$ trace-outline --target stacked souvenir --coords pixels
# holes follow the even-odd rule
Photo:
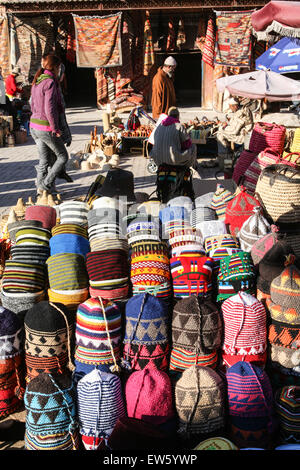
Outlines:
[[[197,197],[194,202],[194,208],[191,213],[190,222],[193,228],[198,228],[198,224],[204,221],[215,220],[216,216],[215,210],[213,209],[211,205],[214,194],[215,193],[211,192],[201,196]]]

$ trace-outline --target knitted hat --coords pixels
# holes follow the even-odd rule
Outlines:
[[[121,332],[121,313],[117,305],[111,302],[103,300],[100,298],[90,298],[83,303],[79,305],[76,317],[76,329],[75,334],[76,340],[75,361],[99,367],[106,364],[112,371],[118,370],[117,364],[120,358]]]
[[[207,367],[193,365],[184,371],[180,379],[176,382],[175,389],[175,403],[180,425],[179,432],[183,437],[188,437],[192,434],[199,434],[213,432],[222,429],[225,425],[225,386],[223,381],[219,375],[213,370]]]
[[[182,207],[172,206],[168,206],[163,208],[160,212],[159,216],[162,226],[162,239],[168,238],[168,232],[177,228],[183,228],[186,224],[190,225],[189,223],[190,219],[190,215],[186,208]]]
[[[223,316],[224,330],[224,338],[222,348],[222,355],[224,363],[229,367],[235,363],[241,361],[254,362],[262,365],[266,362],[267,336],[266,311],[262,303],[253,296],[244,292],[240,292],[236,295],[232,296],[223,302],[221,307]]]
[[[22,245],[13,245],[10,251],[12,260],[17,261],[21,261],[29,263],[33,262],[34,263],[44,264],[50,255],[50,248],[45,246],[35,245],[26,246]]]
[[[118,419],[126,415],[126,410],[122,395],[122,391],[120,378],[115,375],[95,369],[78,381],[77,386],[78,421],[81,435],[84,446],[87,450],[97,450],[102,440],[108,438],[112,432]]]
[[[9,234],[10,240],[15,241],[17,231],[23,228],[30,227],[42,227],[42,222],[37,220],[20,220],[7,225],[7,229]]]
[[[24,382],[23,359],[22,355],[23,349],[24,329],[20,320],[17,315],[13,312],[0,306],[0,418],[4,418],[18,410],[21,405],[25,386]]]
[[[46,286],[46,273],[45,266],[35,262],[25,262],[13,260],[7,260],[5,266],[2,279],[2,289],[5,294],[10,293],[37,293],[43,291]]]
[[[275,407],[277,415],[279,422],[279,431],[282,443],[300,443],[300,386],[286,386],[276,391],[275,397]]]
[[[280,275],[283,270],[285,266],[286,259],[289,254],[293,254],[292,248],[283,240],[278,240],[274,246],[269,250],[265,254],[258,264],[259,273],[257,279],[257,286],[260,291],[270,294],[270,289],[271,283],[273,279]]]
[[[49,257],[46,263],[47,264],[50,289],[67,291],[68,290],[72,290],[83,289],[87,287],[89,282],[85,263],[85,259],[83,255],[75,253],[59,253]]]
[[[235,253],[242,250],[239,247],[239,243],[237,239],[230,234],[220,234],[222,235],[217,235],[205,238],[204,248],[205,246],[206,255],[214,259],[214,261],[218,261],[225,257]]]
[[[264,370],[257,366],[248,362],[240,361],[229,368],[226,373],[229,413],[230,438],[239,447],[260,446],[265,447],[270,439],[273,428],[273,394],[269,378]]]
[[[160,241],[160,228],[158,223],[152,220],[148,220],[148,216],[144,217],[140,217],[133,220],[128,224],[127,229],[127,233],[128,243],[130,244],[136,241],[147,240],[155,240]]]
[[[200,231],[202,235],[204,242],[204,244],[207,237],[208,237],[226,234],[227,233],[227,229],[225,224],[224,221],[220,220],[211,220],[207,221],[203,221],[197,224],[197,227]]]
[[[300,371],[300,350],[298,345],[299,339],[299,327],[291,326],[285,327],[276,322],[270,326],[268,339],[270,343],[269,353],[270,361],[272,364],[284,367],[289,373],[294,372],[299,375]],[[284,344],[279,346],[278,343]],[[280,338],[282,334],[283,339]]]
[[[108,210],[106,209],[111,209],[118,210],[121,214],[126,211],[126,206],[123,200],[116,197],[112,197],[102,196],[103,197],[99,197],[93,201],[92,206],[92,210],[103,209]]]
[[[167,206],[184,207],[186,208],[188,212],[191,212],[193,208],[193,201],[187,196],[179,196],[171,199],[167,202]]]
[[[80,254],[84,256],[90,251],[90,245],[88,239],[79,235],[75,234],[67,233],[62,233],[51,237],[49,244],[50,248],[50,252],[51,256],[58,254],[65,253],[73,253]]]
[[[87,225],[87,215],[89,208],[88,204],[85,202],[73,200],[60,203],[58,207],[60,222],[62,224],[74,224],[83,225],[83,226]]]
[[[190,221],[191,224],[193,228],[199,228],[199,226],[202,222],[207,221],[215,220],[216,218],[216,214],[214,210],[212,208],[204,206],[198,206],[191,212]]]
[[[13,293],[5,292],[2,290],[0,295],[1,299],[1,303],[3,307],[21,315],[32,307],[36,303],[41,301],[45,299],[45,291],[24,293],[25,292],[19,293]]]
[[[212,292],[212,280],[213,260],[211,258],[191,252],[180,256],[170,258],[170,266],[173,283],[173,289],[174,297],[187,297],[193,294],[209,297]]]
[[[256,278],[250,254],[242,251],[221,259],[218,277],[218,293],[217,300],[222,301],[234,295],[240,291],[244,291],[250,293],[255,293],[255,282]]]
[[[223,437],[214,437],[205,440],[199,443],[194,449],[195,450],[238,450],[237,446],[227,439]]]
[[[168,368],[169,338],[168,331],[169,317],[168,306],[166,302],[148,293],[133,296],[127,301],[125,309],[125,333],[123,341],[124,345],[123,352],[123,359],[122,363],[123,367],[134,370],[140,370],[146,368],[155,368],[165,370]]]
[[[69,223],[71,224],[58,224],[54,226],[51,230],[52,238],[56,235],[65,234],[72,234],[84,237],[84,238],[88,239],[88,237],[87,228],[81,225],[75,224]]]
[[[55,375],[45,373],[41,373],[27,384],[24,400],[26,411],[26,420],[25,449],[30,450],[79,450],[79,437],[76,422],[76,394],[70,373]]]
[[[211,208],[215,210],[218,219],[221,220],[225,220],[225,217],[226,207],[229,201],[234,197],[233,193],[228,190],[222,185],[218,183],[217,186],[216,190],[213,196],[211,203]]]
[[[51,231],[51,228],[55,226],[56,222],[57,214],[55,208],[48,206],[37,205],[34,205],[27,207],[25,211],[25,220],[37,220],[42,222],[42,226],[47,229]]]
[[[119,168],[108,171],[104,182],[100,189],[96,191],[96,194],[100,196],[113,197],[121,197],[127,200],[127,204],[135,202],[136,198],[134,192],[134,174],[130,171]]]
[[[128,417],[140,419],[155,425],[159,425],[171,419],[174,415],[172,396],[172,390],[171,381],[167,373],[156,369],[143,369],[143,370],[133,372],[129,377],[126,383],[125,392]]]
[[[294,258],[293,255],[289,255],[285,268],[281,273],[281,274],[273,279],[270,289],[271,299],[267,304],[270,311],[271,316],[274,320],[295,325],[300,325],[300,271],[293,263]]]
[[[261,213],[261,208],[256,206],[253,210],[254,214],[247,219],[243,224],[238,235],[240,243],[241,248],[245,251],[250,252],[253,244],[268,233],[270,232],[270,225],[266,219],[265,219]]]
[[[207,193],[197,197],[194,202],[196,208],[197,207],[211,207],[211,203],[214,193],[215,192],[211,192]]]
[[[172,348],[170,362],[170,370],[184,370],[187,366],[195,364],[195,362],[186,364],[189,358],[185,355],[189,352],[194,353],[197,359],[199,355],[203,361],[206,356],[206,362],[208,362],[210,356],[220,348],[221,344],[223,328],[220,312],[215,304],[209,300],[205,300],[201,301],[195,294],[184,299],[179,300],[174,307],[173,311],[172,326]],[[214,362],[217,362],[217,354],[214,354]],[[206,364],[212,367],[214,364]]]
[[[25,333],[25,359],[27,371],[27,380],[29,381],[41,372],[54,373],[64,373],[67,367],[74,369],[71,358],[74,340],[74,315],[70,313],[64,305],[60,304],[53,304],[47,301],[42,301],[33,306],[26,314],[24,319]]]
[[[44,246],[49,246],[49,240],[51,236],[50,230],[40,227],[28,227],[19,229],[16,233],[16,245],[22,245],[29,246],[33,245]]]
[[[253,214],[253,208],[260,205],[259,201],[247,192],[245,188],[241,185],[236,191],[233,198],[229,201],[226,207],[225,220],[225,224],[229,224],[229,229],[231,234],[237,236],[239,231],[246,220]]]
[[[247,169],[258,154],[258,152],[252,152],[248,150],[243,150],[238,158],[237,162],[235,164],[233,173],[232,178],[237,185],[239,185],[242,180]]]
[[[89,292],[88,287],[84,289],[75,290],[67,291],[59,291],[51,289],[48,289],[48,297],[50,302],[55,303],[60,303],[64,305],[68,308],[71,313],[76,313],[78,305],[84,302],[89,298]]]
[[[269,250],[274,246],[278,239],[279,232],[277,227],[275,225],[271,225],[270,229],[271,231],[256,241],[254,243],[251,248],[251,255],[254,266],[256,266],[264,256],[267,252]]]

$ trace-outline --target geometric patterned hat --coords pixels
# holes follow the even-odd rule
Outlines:
[[[275,407],[279,423],[279,428],[280,438],[282,443],[300,443],[300,386],[289,385],[291,386],[286,386],[278,390],[275,395]]]
[[[242,226],[245,221],[253,214],[253,209],[257,206],[261,206],[258,200],[248,193],[244,187],[240,185],[235,193],[233,198],[229,201],[226,207],[225,219],[225,223],[229,225],[230,233],[233,235],[238,236],[238,233]]]
[[[230,234],[224,234],[222,235],[218,235],[205,238],[205,245],[206,255],[212,258],[216,261],[220,261],[224,257],[235,253],[242,250],[239,247],[239,243],[237,239]]]
[[[181,378],[176,382],[175,389],[175,400],[176,408],[179,419],[179,432],[184,438],[188,438],[192,434],[198,434],[214,432],[221,429],[225,426],[225,402],[226,396],[225,385],[222,379],[217,372],[210,368],[194,365],[185,370],[182,374]]]
[[[0,359],[1,361],[6,359],[15,357],[15,356],[20,354],[24,349],[24,327],[21,322],[20,318],[13,312],[0,306]]]
[[[217,187],[212,199],[211,204],[211,206],[216,212],[218,219],[225,220],[225,217],[226,207],[228,203],[234,196],[233,194],[222,185],[217,183]]]
[[[278,238],[278,229],[275,225],[271,225],[270,229],[271,231],[265,235],[263,236],[254,243],[251,248],[251,253],[252,259],[254,266],[256,266],[264,256],[272,247],[277,242]]]
[[[253,212],[255,213],[249,217],[243,224],[238,235],[240,242],[241,248],[245,251],[250,252],[252,247],[254,243],[265,235],[270,232],[270,225],[266,219],[265,219],[261,213],[261,207],[254,207]]]
[[[244,291],[250,293],[250,294],[255,293],[255,283],[256,277],[250,253],[241,251],[229,256],[227,256],[220,260],[220,267],[218,277],[218,293],[217,300],[222,301],[233,295],[237,294],[240,291]]]
[[[29,450],[69,450],[78,450],[78,432],[76,420],[76,394],[70,373],[55,375],[51,375],[46,373],[42,373],[31,380],[27,386],[24,398],[24,402],[26,410],[26,423],[25,448]]]

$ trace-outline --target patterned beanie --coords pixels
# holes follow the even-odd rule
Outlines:
[[[43,228],[50,230],[54,227],[56,223],[57,213],[54,207],[48,206],[37,205],[33,205],[28,207],[27,207],[25,211],[25,220],[36,220],[41,221]]]
[[[161,425],[174,417],[171,380],[167,373],[163,371],[155,369],[142,369],[144,370],[132,372],[126,383],[125,391],[127,411],[127,416],[133,418],[139,419],[150,423],[154,425]]]
[[[2,278],[2,289],[4,294],[39,293],[45,290],[46,286],[46,273],[45,266],[39,263],[33,262],[26,262],[11,260],[7,260],[5,266]]]
[[[263,366],[266,361],[267,339],[267,326],[266,311],[262,303],[253,296],[244,292],[241,292],[229,298],[223,302],[221,307],[223,316],[224,330],[224,336],[222,348],[222,356],[224,364],[228,367],[239,361],[255,362],[255,363]]]
[[[279,231],[278,232],[278,227],[274,225],[271,225],[270,230],[270,232],[262,237],[256,241],[254,243],[251,248],[251,255],[254,267],[255,266],[257,266],[260,261],[269,250],[274,246],[278,239]]]
[[[58,207],[60,223],[63,224],[74,224],[86,226],[87,224],[87,216],[89,208],[88,204],[85,202],[72,200],[61,203]]]
[[[249,362],[240,361],[229,368],[226,373],[229,411],[229,419],[230,439],[240,448],[254,446],[267,447],[274,429],[273,408],[273,394],[269,378],[265,371],[261,368]]]
[[[260,205],[259,201],[247,192],[245,188],[242,186],[237,188],[233,198],[228,203],[226,208],[225,219],[225,224],[229,225],[229,230],[232,235],[237,236],[244,222],[253,214],[253,208]]]
[[[300,386],[291,385],[290,386],[286,386],[278,390],[275,395],[275,408],[279,424],[279,429],[280,439],[282,443],[300,443]]]
[[[212,368],[216,367],[218,359],[217,351],[221,346],[223,330],[221,315],[216,305],[209,300],[201,300],[195,294],[184,299],[179,300],[174,307],[173,311],[172,326],[172,347],[170,361],[170,370],[176,370],[181,371],[193,365],[208,366]]]
[[[76,392],[70,373],[56,375],[41,373],[27,384],[24,401],[26,411],[25,436],[25,450],[79,450],[80,446],[80,439],[77,422],[76,399]]]
[[[70,313],[64,305],[60,304],[53,304],[47,301],[42,301],[33,306],[26,314],[24,319],[25,333],[25,360],[27,372],[26,382],[28,382],[42,372],[51,373],[65,373],[67,367],[71,370],[75,370],[71,359],[74,343],[74,315]]]
[[[213,259],[202,255],[187,252],[180,256],[172,257],[170,260],[170,266],[173,283],[173,292],[175,298],[180,298],[187,297],[194,294],[202,296],[206,298],[211,296],[212,292],[212,281]]]
[[[185,207],[180,207],[172,206],[168,206],[163,208],[160,212],[159,216],[162,227],[162,234],[161,236],[163,240],[168,239],[168,235],[170,231],[177,229],[182,229],[186,225],[190,226],[190,214]]]
[[[75,253],[58,253],[48,258],[47,263],[49,283],[50,289],[64,291],[83,289],[88,287],[89,281],[85,264],[85,258],[83,255]]]
[[[132,370],[140,370],[146,368],[154,368],[164,370],[168,370],[169,340],[169,313],[168,304],[163,300],[146,293],[133,296],[127,301],[125,309],[125,329],[122,366],[127,369]]]
[[[10,240],[14,242],[16,241],[16,233],[21,229],[31,227],[35,227],[42,228],[42,223],[41,221],[33,220],[19,220],[19,221],[8,224],[7,228],[9,235]]]
[[[215,432],[225,427],[225,400],[226,396],[225,385],[223,381],[216,371],[208,367],[193,365],[184,371],[175,386],[175,401],[176,409],[179,419],[179,434],[184,438],[188,438],[194,434],[201,434]]]
[[[247,219],[243,224],[238,235],[241,247],[243,251],[250,252],[252,247],[254,243],[270,232],[271,228],[268,222],[261,213],[261,208],[256,206],[253,210],[254,214]]]
[[[24,340],[24,329],[21,321],[15,313],[0,306],[0,419],[4,418],[18,410],[21,406],[25,389],[23,360]]]
[[[89,297],[89,291],[87,287],[83,289],[73,290],[62,291],[58,290],[48,289],[48,298],[50,302],[55,303],[60,303],[67,307],[69,311],[76,314],[78,305],[86,301]]]
[[[75,331],[76,345],[75,354],[76,368],[78,363],[83,363],[97,368],[106,372],[114,372],[119,370],[118,364],[120,359],[121,337],[121,313],[117,305],[107,300],[103,300],[100,298],[90,298],[83,303],[79,305],[76,317],[76,331]]]
[[[211,204],[211,208],[215,210],[218,219],[221,220],[225,220],[225,216],[226,208],[228,203],[234,196],[233,194],[222,185],[217,183],[217,187],[212,199]]]
[[[49,247],[49,242],[51,235],[51,231],[45,228],[39,227],[27,227],[19,229],[16,233],[16,245],[29,246],[33,245],[44,246]]]
[[[150,217],[146,216],[141,216],[134,219],[128,224],[127,229],[127,237],[129,245],[133,244],[132,243],[144,240],[151,240],[160,241],[160,228],[159,224]]]
[[[226,256],[229,256],[240,251],[239,243],[236,237],[235,237],[230,234],[220,234],[222,235],[217,235],[205,238],[204,248],[205,246],[206,255],[212,258],[215,262],[219,262],[223,258]]]
[[[242,251],[221,259],[218,277],[218,290],[217,301],[222,301],[236,294],[240,291],[244,291],[251,294],[255,294],[255,285],[256,277],[250,254]]]
[[[79,428],[83,444],[86,450],[97,450],[102,440],[107,440],[112,432],[117,421],[126,415],[126,410],[122,394],[122,390],[120,378],[113,374],[104,372],[94,369],[78,381],[77,386],[77,401]]]
[[[30,263],[30,262],[42,264],[44,265],[50,255],[50,248],[45,246],[41,246],[37,245],[38,246],[30,245],[32,246],[17,245],[12,246],[10,251],[12,260],[15,261]]]
[[[185,228],[177,230],[170,232],[169,237],[169,243],[171,251],[171,257],[176,256],[187,251],[191,251],[199,253],[204,255],[205,253],[202,243],[202,237],[200,231],[191,227],[185,227]]]
[[[51,230],[52,237],[62,234],[72,234],[80,236],[85,238],[88,239],[88,237],[87,228],[83,226],[76,224],[72,223],[66,224],[60,224],[62,223],[55,225]]]

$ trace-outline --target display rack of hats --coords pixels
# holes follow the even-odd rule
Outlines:
[[[299,443],[298,413],[300,384],[299,375],[300,274],[296,252],[278,221],[264,191],[252,194],[242,185],[233,194],[217,182],[215,191],[191,200],[187,197],[177,197],[164,204],[154,201],[128,206],[117,197],[99,196],[89,205],[81,201],[67,201],[55,207],[36,205],[26,208],[24,219],[10,224],[11,258],[6,261],[1,288],[0,334],[3,353],[0,358],[0,413],[4,418],[24,404],[26,412],[25,449],[79,450],[133,449],[133,436],[145,450],[154,445],[176,448],[197,448],[202,444],[216,446],[225,440],[230,449],[258,447],[268,449],[280,444]],[[280,175],[297,174],[297,163],[291,158],[280,164]],[[256,183],[269,170],[270,165],[264,168]],[[288,207],[281,201],[282,210]]]

